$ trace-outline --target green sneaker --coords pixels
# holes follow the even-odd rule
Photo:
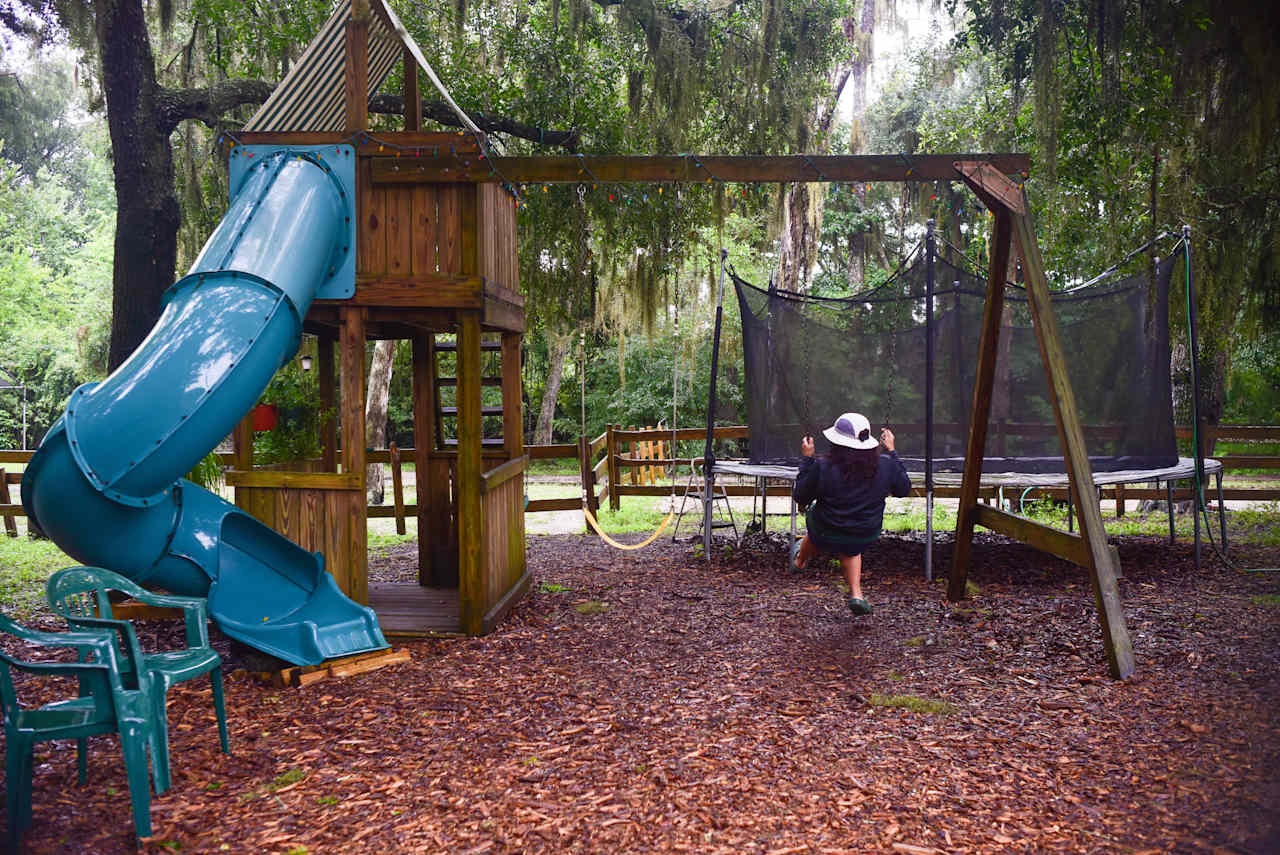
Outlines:
[[[872,607],[867,600],[850,596],[846,602],[851,612],[856,616],[868,615],[872,613]]]

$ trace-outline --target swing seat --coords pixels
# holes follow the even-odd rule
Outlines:
[[[622,550],[635,550],[643,548],[654,542],[670,524],[675,517],[675,511],[670,512],[655,531],[642,542],[635,544],[624,544],[612,538],[603,531],[598,522],[588,508],[584,506],[583,511],[584,517],[590,526],[604,542],[615,548]]]

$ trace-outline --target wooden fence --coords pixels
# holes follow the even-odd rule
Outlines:
[[[610,426],[596,438],[580,437],[576,443],[525,446],[530,461],[557,459],[577,460],[580,495],[572,497],[528,500],[524,513],[578,510],[585,504],[594,515],[607,499],[611,510],[619,510],[623,496],[663,496],[672,493],[671,485],[658,483],[659,478],[683,477],[675,467],[700,466],[702,457],[674,458],[672,441],[704,441],[706,431],[700,428],[670,429]],[[392,504],[368,507],[368,518],[395,518],[398,532],[404,533],[406,518],[416,515],[417,504],[404,502],[402,459],[413,459],[413,449],[398,449],[393,445],[390,449],[367,451],[367,462],[390,464],[392,476]],[[17,536],[15,517],[25,515],[16,494],[22,473],[5,470],[4,464],[25,464],[35,452],[0,450],[0,515],[6,534]],[[1252,443],[1280,441],[1280,426],[1226,426],[1208,427],[1205,440]],[[1166,499],[1165,489],[1119,485],[1102,487],[1101,498],[1115,500],[1118,515],[1123,513],[1124,500]],[[1247,469],[1280,469],[1280,455],[1233,454],[1217,455],[1227,473]],[[1279,487],[1223,487],[1224,500],[1259,501],[1280,501]],[[743,439],[748,436],[747,426],[716,427],[715,438],[724,440]],[[1066,489],[1038,488],[1028,492],[1029,497],[1066,498]],[[729,496],[749,496],[755,492],[752,484],[725,484]],[[937,487],[934,495],[943,499],[958,495],[958,488]],[[779,484],[768,488],[770,496],[789,496],[789,487]],[[1190,500],[1190,487],[1174,491],[1175,500]],[[1177,427],[1178,438],[1190,439],[1190,427]],[[995,498],[996,489],[983,490],[980,498]],[[222,455],[228,465],[234,463],[230,454]],[[920,489],[912,495],[924,495]]]

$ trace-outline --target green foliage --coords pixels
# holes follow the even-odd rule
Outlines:
[[[274,376],[261,398],[260,403],[276,405],[278,422],[272,430],[254,433],[254,462],[264,464],[297,462],[320,456],[320,426],[325,413],[320,401],[315,372],[303,371],[296,361],[291,361]]]
[[[206,489],[215,490],[222,481],[223,468],[216,451],[212,451],[206,455],[186,477],[194,483]]]
[[[35,52],[20,44],[3,60],[23,62],[20,67],[0,75],[0,133],[4,134],[0,157],[0,367],[26,390],[29,447],[39,441],[60,414],[68,396],[78,384],[100,377],[105,367],[109,320],[114,207],[108,164],[102,156],[104,134],[75,110],[72,65],[57,55]],[[0,391],[0,448],[18,448],[22,442],[22,394],[17,390]]]
[[[1222,419],[1224,423],[1247,424],[1280,424],[1280,330],[1271,330],[1255,341],[1244,342],[1236,347],[1227,388],[1227,403]]]

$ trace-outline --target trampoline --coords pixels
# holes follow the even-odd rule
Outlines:
[[[887,280],[874,288],[846,296],[830,297],[754,286],[724,264],[736,290],[742,326],[749,434],[747,460],[715,460],[708,475],[752,478],[761,497],[770,482],[794,483],[799,461],[794,455],[801,435],[813,435],[823,451],[822,428],[850,407],[895,430],[899,452],[915,487],[927,497],[925,575],[932,576],[932,503],[935,487],[960,487],[977,370],[977,347],[987,289],[986,277],[946,241],[942,254],[930,222],[926,237]],[[1119,263],[1094,280],[1051,293],[1095,487],[1152,482],[1164,484],[1169,501],[1170,538],[1174,536],[1172,496],[1175,481],[1215,476],[1219,501],[1219,522],[1225,547],[1221,462],[1179,455],[1174,432],[1168,310],[1173,275],[1184,272],[1190,289],[1188,238],[1184,236],[1150,270],[1118,278]],[[1070,484],[1025,289],[1006,282],[991,423],[981,469],[980,488],[1068,488]],[[1163,235],[1125,257],[1128,262],[1169,235]],[[1200,517],[1195,518],[1196,562],[1200,552]],[[790,530],[794,539],[796,509],[792,506]],[[713,355],[713,373],[718,359],[718,336]]]

